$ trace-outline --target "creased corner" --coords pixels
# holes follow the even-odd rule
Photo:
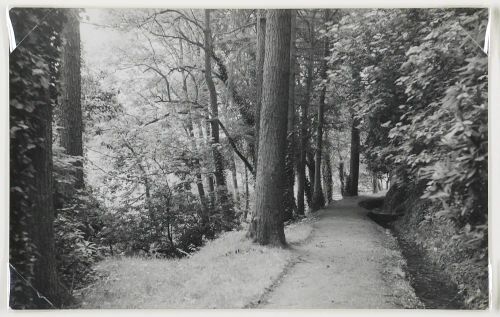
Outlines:
[[[15,35],[10,17],[9,13],[10,9],[11,8],[6,8],[6,20],[8,33],[9,45],[9,53],[12,53],[16,47],[16,42]]]
[[[483,50],[486,55],[488,55],[490,42],[490,28],[492,16],[492,12],[491,9],[489,9],[488,20],[485,36],[484,46]]]

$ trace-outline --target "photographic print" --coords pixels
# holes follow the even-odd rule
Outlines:
[[[225,308],[488,309],[488,53],[485,38],[488,22],[488,8],[325,9],[78,9],[14,7],[9,10],[10,207],[9,226],[9,304],[12,309],[68,309]]]

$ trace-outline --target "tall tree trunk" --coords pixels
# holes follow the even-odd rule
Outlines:
[[[62,16],[58,16],[59,10],[53,9],[49,12],[55,16],[55,23],[47,25],[42,19],[49,13],[41,8],[30,10],[23,8],[13,8],[9,13],[13,21],[13,27],[17,34],[29,34],[33,26],[31,22],[35,21],[40,27],[36,35],[25,41],[9,55],[10,109],[10,192],[9,263],[11,277],[10,306],[16,309],[30,308],[35,309],[58,308],[70,303],[72,299],[67,289],[61,284],[57,272],[56,252],[54,241],[53,169],[52,152],[52,104],[54,100],[51,89],[58,88],[50,85],[55,74],[53,60],[58,60],[59,56],[53,47],[53,34],[59,35],[62,29],[53,27]],[[34,70],[40,71],[37,75]]]
[[[57,266],[55,258],[54,233],[53,224],[54,220],[53,197],[52,158],[52,129],[51,122],[52,118],[51,105],[48,103],[42,106],[37,106],[33,114],[40,118],[39,134],[36,134],[45,141],[34,150],[32,155],[34,168],[34,191],[32,216],[32,222],[30,228],[32,239],[36,246],[39,256],[35,265],[35,278],[34,287],[56,304],[61,304],[61,300],[67,295],[66,291],[60,283],[57,274]],[[64,296],[60,298],[62,292]]]
[[[324,114],[326,90],[327,70],[327,58],[329,54],[329,48],[328,41],[324,40],[324,52],[321,64],[320,76],[323,82],[319,98],[318,111],[316,144],[315,165],[314,189],[313,193],[311,209],[315,211],[323,207],[325,203],[324,195],[321,186],[321,161],[322,157],[323,135],[323,128]],[[328,21],[329,10],[325,8],[325,21]]]
[[[322,166],[323,182],[325,193],[325,200],[327,204],[330,204],[334,201],[332,200],[333,194],[333,188],[332,169],[330,155],[327,151],[326,153],[323,153],[323,158],[324,160]]]
[[[82,131],[83,127],[82,118],[81,95],[81,87],[80,36],[78,11],[73,9],[67,9],[66,14],[67,20],[64,25],[62,33],[63,42],[61,64],[61,79],[62,89],[61,116],[60,121],[61,129],[60,136],[61,146],[65,149],[65,153],[72,156],[83,157],[83,150]],[[82,161],[80,161],[76,164],[75,179],[76,177],[75,188],[84,188],[83,170]]]
[[[287,126],[287,149],[285,165],[286,180],[285,195],[285,200],[284,202],[285,206],[284,221],[292,219],[294,212],[297,208],[294,195],[294,183],[295,177],[294,173],[295,157],[295,83],[295,67],[296,61],[295,54],[296,50],[295,46],[296,34],[296,10],[291,10],[291,30],[290,53],[290,73],[289,86],[288,103]]]
[[[314,65],[314,34],[314,27],[309,23],[309,31],[310,45],[307,64],[306,93],[302,102],[301,111],[302,112],[301,119],[300,145],[299,162],[297,165],[298,184],[297,193],[297,215],[305,215],[305,210],[304,198],[306,183],[306,175],[305,171],[306,161],[306,155],[309,123],[308,118],[308,109],[311,97]]]
[[[249,232],[250,237],[256,242],[263,245],[273,245],[282,246],[286,244],[284,232],[283,215],[284,179],[285,166],[287,113],[288,109],[288,96],[290,65],[290,55],[289,51],[291,36],[290,32],[291,26],[291,15],[289,10],[269,10],[267,15],[266,38],[262,98],[262,106],[260,120],[260,128],[258,161],[266,163],[258,165],[256,192],[256,206]]]
[[[262,9],[258,9],[257,26],[257,41],[256,64],[256,75],[255,90],[256,88],[255,97],[256,95],[255,104],[255,121],[254,164],[255,173],[257,172],[258,156],[258,148],[260,128],[260,116],[262,100],[262,94],[263,72],[265,49],[266,27],[266,10]]]
[[[360,136],[360,132],[358,127],[359,123],[359,119],[354,118],[352,123],[351,130],[351,138],[350,161],[350,166],[347,196],[357,196],[358,194],[359,167]]]
[[[217,198],[222,209],[223,225],[223,230],[231,230],[235,219],[234,216],[234,210],[229,200],[224,174],[223,158],[218,146],[219,142],[219,126],[218,121],[213,119],[218,119],[218,113],[217,94],[212,76],[211,53],[213,49],[212,46],[212,37],[210,25],[210,9],[205,9],[204,47],[205,49],[205,77],[210,97],[211,132],[212,140],[212,149],[215,169],[214,173],[216,185]]]

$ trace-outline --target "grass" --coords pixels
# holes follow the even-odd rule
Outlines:
[[[99,263],[95,269],[104,277],[82,294],[82,308],[242,308],[249,303],[258,299],[280,274],[293,257],[291,250],[255,245],[245,238],[245,231],[227,232],[215,240],[209,242],[199,251],[188,258],[174,260],[170,259],[156,259],[132,257],[110,258]],[[285,231],[288,243],[295,244],[305,240],[312,232],[311,219],[307,218],[287,227]]]

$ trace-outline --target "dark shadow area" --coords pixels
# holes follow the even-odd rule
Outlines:
[[[416,294],[425,306],[425,308],[432,309],[464,309],[463,299],[456,284],[451,281],[443,272],[441,268],[430,261],[427,257],[424,250],[413,241],[408,241],[396,230],[394,230],[393,221],[397,219],[401,214],[395,215],[382,213],[384,197],[377,197],[375,198],[368,198],[359,202],[359,206],[369,210],[368,217],[384,228],[390,229],[392,234],[396,237],[399,247],[407,263],[406,268],[410,278],[410,284],[414,289]]]
[[[358,204],[359,206],[368,210],[367,216],[371,219],[383,226],[385,228],[387,228],[388,224],[393,221],[400,217],[403,214],[395,214],[386,212],[383,207],[384,203],[384,197],[372,197],[361,200]]]

